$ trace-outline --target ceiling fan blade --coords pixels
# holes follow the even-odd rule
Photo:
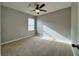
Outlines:
[[[36,10],[31,10],[31,12],[35,11]]]
[[[41,10],[43,9],[39,10],[42,11],[47,12],[47,10]]]
[[[45,6],[45,4],[43,4],[39,7],[41,8]]]

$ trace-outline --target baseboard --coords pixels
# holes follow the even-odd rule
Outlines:
[[[18,39],[13,40],[6,42],[0,44],[3,45],[9,43],[20,40],[26,38],[28,38],[33,36],[35,35],[30,35],[30,36],[18,38]]]

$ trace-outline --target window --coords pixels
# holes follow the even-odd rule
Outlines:
[[[34,29],[35,24],[34,19],[35,18],[28,18],[28,31],[33,31]]]

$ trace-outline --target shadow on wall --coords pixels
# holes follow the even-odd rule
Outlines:
[[[45,39],[59,41],[57,42],[62,42],[71,44],[71,41],[67,38],[63,36],[57,32],[55,31],[43,24],[43,34],[42,32],[43,36],[41,39]]]

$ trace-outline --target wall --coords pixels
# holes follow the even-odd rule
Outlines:
[[[1,27],[2,31],[1,36],[2,34],[1,38],[2,37],[1,43],[3,43],[17,39],[22,37],[26,37],[34,34],[34,31],[30,31],[29,33],[27,25],[28,21],[27,23],[28,19],[28,17],[33,17],[34,19],[34,16],[23,13],[16,10],[5,7],[2,6],[1,11],[2,9],[2,22],[1,20],[2,26],[1,25],[2,29]]]
[[[0,45],[1,43],[1,5],[0,7]]]
[[[77,3],[73,3],[72,5],[71,14],[71,35],[72,43],[76,43],[77,41]]]
[[[79,46],[79,1],[78,4],[78,13],[77,18],[78,16],[77,24],[77,28],[78,26],[77,31],[77,43]],[[78,54],[75,54],[79,56],[79,49],[77,49],[76,52]]]
[[[1,44],[1,5],[0,7],[0,46]],[[1,45],[0,47],[0,56],[1,54]]]
[[[37,30],[38,30],[38,33],[43,34],[43,32],[44,30],[43,30],[43,25],[47,26],[50,30],[47,31],[52,31],[50,33],[52,33],[51,35],[54,35],[54,37],[56,37],[57,38],[57,35],[60,35],[58,36],[59,37],[59,36],[65,37],[65,38],[70,39],[71,38],[71,8],[70,7],[50,13],[43,15],[37,17]],[[59,33],[57,34],[57,33]],[[55,35],[54,34],[55,34]],[[64,39],[63,39],[64,40]]]
[[[77,44],[79,44],[79,2],[78,4],[78,17],[77,15],[78,19],[77,24],[78,29],[76,30],[78,30],[77,39],[78,37]]]
[[[71,12],[72,10],[71,15],[71,35],[72,43],[77,44],[79,44],[79,23],[78,25],[79,21],[79,10],[78,12],[79,8],[79,3],[74,2],[73,4],[72,2],[72,7]],[[77,48],[73,48],[74,55],[79,56],[79,50]]]

